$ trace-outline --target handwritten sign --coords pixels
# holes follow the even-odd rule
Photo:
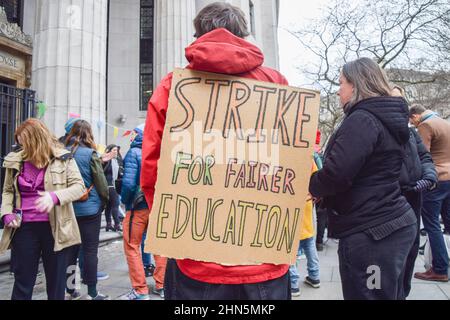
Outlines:
[[[289,264],[295,261],[300,235],[299,229],[306,200],[318,120],[320,96],[318,92],[247,79],[180,69],[174,71],[165,129],[163,135],[154,202],[151,212],[145,251],[176,259],[185,258],[228,265],[243,265],[263,263]]]

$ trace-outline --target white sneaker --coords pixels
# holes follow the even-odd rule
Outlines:
[[[298,288],[291,288],[291,296],[293,297],[297,297],[301,295],[300,289]]]
[[[154,288],[152,291],[152,293],[158,295],[163,299],[165,298],[164,293],[164,289],[158,289]]]
[[[86,296],[86,300],[110,300],[110,297],[107,295],[102,294],[99,292],[98,292],[96,297],[94,298],[89,295]]]
[[[138,294],[133,288],[129,293],[124,296],[123,296],[121,300],[150,300],[150,298],[149,294]]]
[[[65,298],[65,300],[76,301],[76,300],[80,300],[82,296],[80,292],[76,290],[71,294],[70,293],[66,293]]]

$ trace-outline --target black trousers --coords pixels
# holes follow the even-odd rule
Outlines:
[[[394,232],[388,236],[380,240],[375,240],[368,234],[364,232],[357,233],[344,238],[340,239],[338,252],[339,258],[339,264],[344,300],[396,300],[403,299],[404,295],[404,276],[406,261],[416,236],[417,227],[415,224],[403,228]]]
[[[106,221],[108,226],[112,225],[112,220],[114,220],[114,224],[115,226],[119,226],[120,225],[119,214],[119,204],[120,206],[119,196],[117,193],[115,188],[111,187],[109,187],[109,199],[108,203],[106,207],[105,214]]]
[[[95,214],[97,215],[82,217],[77,217],[78,226],[80,231],[82,244],[81,245],[83,249],[82,252],[84,264],[81,277],[84,283],[89,286],[97,284],[98,254],[99,240],[101,221],[101,213]],[[70,247],[67,257],[67,282],[70,282],[69,279],[76,280],[73,276],[75,271],[80,250],[80,245]],[[73,292],[75,287],[75,283],[68,283],[67,292]]]
[[[321,208],[317,205],[316,210],[317,226],[317,230],[316,243],[321,244],[323,243],[324,235],[326,227],[327,229],[328,219],[328,213],[327,209]]]
[[[174,259],[169,259],[167,264],[165,276],[164,291],[166,300],[291,300],[291,289],[289,276],[289,272],[280,278],[264,282],[252,284],[229,285],[219,284],[211,284],[194,280],[184,275],[178,267]]]
[[[14,250],[11,250],[10,255],[10,272],[14,273],[14,262],[15,264]]]
[[[420,244],[420,219],[422,204],[422,193],[410,192],[403,194],[414,211],[417,219],[416,232],[416,236],[411,249],[408,255],[405,268],[404,285],[404,300],[409,296],[411,289],[411,283],[414,271],[415,263],[418,255]]]
[[[31,300],[37,276],[39,266],[40,258],[42,258],[46,281],[46,285],[48,300],[64,300],[66,279],[65,275],[66,271],[66,257],[67,249],[58,252],[54,252],[54,240],[49,222],[36,222],[32,223],[24,223],[15,233],[12,243],[12,254],[14,258],[13,267],[15,280],[11,300]]]

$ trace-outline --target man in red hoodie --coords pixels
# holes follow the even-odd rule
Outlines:
[[[289,265],[281,265],[265,264],[250,266],[227,266],[190,260],[172,260],[168,260],[165,282],[165,297],[169,300],[196,300],[207,299],[211,300],[234,299],[267,300],[267,299],[282,300],[291,298],[291,292],[288,271]],[[189,62],[187,68],[200,71],[225,74],[279,84],[288,85],[287,81],[279,72],[262,66],[264,59],[262,52],[254,45],[244,40],[249,34],[244,13],[238,8],[227,3],[217,2],[203,8],[194,20],[197,40],[186,49],[186,57]],[[161,142],[165,123],[172,78],[171,72],[161,82],[155,91],[149,103],[144,137],[142,160],[141,185],[150,208],[152,207],[157,176],[157,163],[160,157]]]

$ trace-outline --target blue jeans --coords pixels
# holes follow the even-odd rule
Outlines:
[[[142,258],[143,264],[145,268],[151,266],[151,254],[147,253],[144,252],[145,243],[146,237],[146,231],[143,235],[143,237],[141,245]]]
[[[449,224],[450,218],[450,181],[446,181],[444,182],[439,182],[437,188],[431,191],[425,192],[424,195],[422,213],[422,219],[424,227],[428,235],[433,259],[432,260],[433,269],[435,273],[447,275],[449,263],[449,257],[446,248],[442,231],[439,220],[439,216],[441,213],[446,229],[450,228]]]
[[[302,250],[305,255],[307,260],[307,270],[309,278],[313,280],[319,280],[320,277],[319,272],[319,260],[317,251],[314,237],[312,237],[307,239],[301,240],[299,245],[298,256]],[[291,265],[289,269],[291,285],[292,288],[298,288],[299,286],[298,282],[300,275],[299,276],[297,265]]]

